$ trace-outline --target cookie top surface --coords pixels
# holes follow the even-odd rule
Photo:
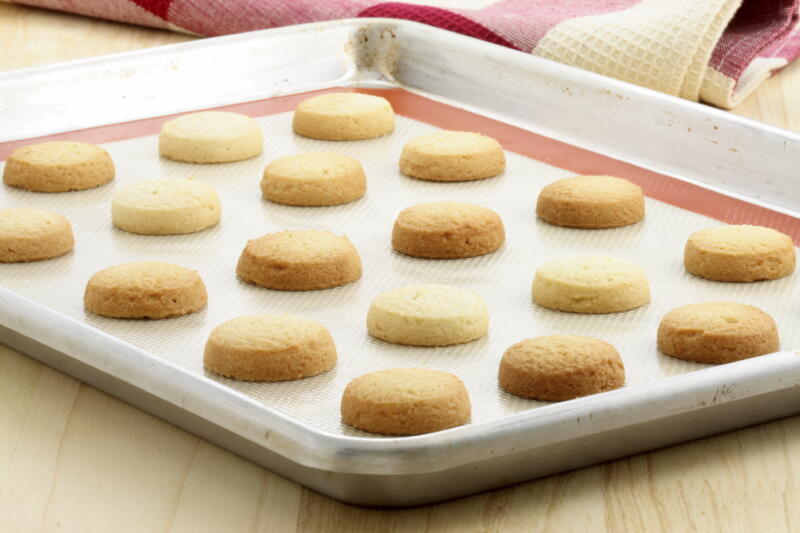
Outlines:
[[[435,317],[440,318],[458,317],[474,313],[476,309],[486,309],[486,303],[479,295],[466,289],[446,285],[432,284],[422,284],[402,287],[386,291],[378,295],[373,302],[373,306],[378,308],[389,309],[394,313],[425,318]]]
[[[608,343],[595,338],[571,335],[552,335],[527,339],[508,348],[502,358],[498,374],[500,385],[507,391],[520,397],[548,401],[562,401],[615,389],[624,385],[625,375],[624,365],[616,349]]]
[[[19,148],[10,155],[3,170],[3,180],[6,185],[30,191],[54,193],[84,190],[100,186],[114,179],[115,166],[108,152],[101,147],[86,143],[59,141],[29,145]]]
[[[426,369],[406,368],[398,368],[372,372],[361,376],[351,381],[347,388],[350,394],[358,396],[361,401],[378,405],[383,404],[395,404],[399,402],[414,402],[446,398],[464,389],[462,381],[454,375],[446,372]]]
[[[464,154],[490,152],[498,150],[502,151],[502,147],[499,142],[494,139],[475,132],[453,131],[440,131],[415,137],[407,142],[404,149],[410,152],[422,153],[432,156],[450,156]]]
[[[269,174],[292,180],[312,180],[337,179],[341,176],[361,171],[361,165],[356,159],[333,152],[315,152],[286,156],[276,159],[267,165],[264,174],[266,178]]]
[[[133,262],[112,266],[98,272],[88,282],[95,287],[109,287],[139,291],[158,290],[180,289],[197,282],[200,278],[197,272],[181,266],[165,262],[150,261],[152,262]]]
[[[400,368],[373,372],[354,379],[348,384],[342,396],[341,409],[343,422],[359,429],[385,435],[413,435],[443,430],[468,423],[471,411],[471,405],[468,393],[463,383],[455,376],[443,371],[409,368]]]
[[[24,208],[12,208],[10,209],[0,209],[0,238],[4,239],[39,238],[43,235],[55,231],[59,231],[65,226],[69,227],[69,223],[66,218],[59,214],[44,210]]]
[[[39,166],[66,166],[79,164],[99,158],[110,158],[108,152],[99,146],[87,143],[67,141],[55,141],[24,146],[13,151],[9,158]]]
[[[794,247],[789,236],[770,228],[750,225],[725,225],[705,229],[694,233],[688,239],[693,246],[707,252],[728,255],[746,255],[771,253],[777,249]]]
[[[506,362],[523,371],[557,375],[577,371],[581,371],[594,368],[611,360],[621,362],[618,352],[612,345],[604,341],[589,337],[573,335],[550,335],[524,340],[510,347],[503,356]]]
[[[664,354],[680,359],[712,364],[726,363],[774,352],[780,348],[779,334],[774,320],[765,312],[753,306],[731,302],[707,302],[682,306],[664,315],[659,324],[657,335],[657,344],[660,351]]]
[[[347,237],[338,235],[328,231],[304,230],[286,231],[269,234],[253,240],[248,241],[247,250],[253,256],[262,256],[279,257],[286,262],[303,262],[329,261],[334,256],[354,251],[353,245]]]
[[[139,210],[165,210],[204,207],[219,209],[219,198],[214,188],[205,183],[189,179],[173,178],[163,179],[145,180],[129,184],[116,190],[112,197],[112,204],[137,208]]]
[[[477,225],[486,220],[499,221],[499,216],[492,210],[484,207],[467,203],[443,201],[445,202],[429,202],[416,205],[401,211],[397,218],[397,224],[416,230],[428,230],[441,231],[454,230],[462,227],[466,224],[473,223]]]
[[[662,325],[677,330],[700,332],[707,336],[747,335],[755,331],[769,330],[775,328],[775,323],[771,316],[760,309],[750,305],[731,302],[705,302],[678,307],[662,317]]]
[[[337,115],[348,114],[370,113],[387,109],[392,110],[389,101],[381,97],[359,93],[327,93],[306,99],[297,106],[297,110],[304,112],[323,115]]]
[[[632,278],[641,278],[645,276],[644,271],[639,265],[625,260],[609,256],[591,255],[579,255],[566,257],[548,262],[541,266],[535,275],[545,278],[558,279],[560,282],[578,286],[599,287],[608,287],[615,286]]]
[[[213,329],[210,335],[210,339],[231,349],[265,351],[263,352],[282,351],[298,345],[298,340],[315,336],[321,333],[327,334],[327,330],[324,325],[316,321],[292,315],[282,314],[263,315],[238,317],[222,324]]]
[[[178,137],[185,137],[198,140],[207,139],[211,140],[229,137],[239,137],[257,129],[260,135],[260,128],[256,120],[246,115],[231,112],[205,111],[180,116],[164,123],[161,130],[162,134]]]
[[[562,179],[545,186],[539,195],[563,201],[582,201],[594,203],[602,202],[615,203],[641,198],[643,193],[641,188],[628,180],[616,177],[604,175],[581,175]]]

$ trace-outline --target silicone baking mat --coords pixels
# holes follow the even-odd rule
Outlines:
[[[60,212],[72,221],[77,249],[65,257],[36,263],[0,265],[2,285],[68,316],[72,316],[202,375],[202,352],[210,329],[235,316],[281,312],[317,319],[330,328],[340,356],[336,368],[321,376],[285,383],[247,383],[206,375],[320,432],[367,436],[340,423],[339,400],[346,383],[365,372],[394,367],[417,367],[447,370],[463,378],[473,402],[472,424],[493,420],[524,410],[544,409],[550,404],[516,398],[497,387],[498,363],[506,347],[525,338],[548,334],[579,334],[601,338],[618,347],[626,366],[626,387],[637,386],[705,367],[658,354],[654,338],[661,315],[682,304],[723,299],[757,305],[778,321],[783,349],[800,347],[800,328],[793,327],[792,304],[800,295],[797,275],[774,281],[745,284],[714,283],[685,274],[682,263],[683,245],[691,232],[725,222],[768,225],[800,238],[798,219],[716,193],[399,90],[379,91],[391,100],[399,115],[395,132],[383,138],[357,142],[328,142],[303,138],[292,133],[290,111],[302,97],[297,95],[224,108],[255,115],[264,130],[265,150],[259,158],[222,165],[189,165],[159,158],[157,132],[165,117],[52,136],[101,143],[111,154],[118,169],[115,183],[92,190],[63,194],[31,193],[5,187],[0,195],[0,207],[34,207]],[[381,291],[412,283],[442,283],[468,288],[482,295],[490,308],[490,335],[466,345],[440,348],[418,348],[395,345],[369,338],[364,322],[371,300]],[[361,254],[365,275],[354,284],[324,291],[284,292],[263,289],[238,281],[234,269],[246,240],[283,229],[324,229],[348,235]],[[106,319],[83,312],[82,295],[87,280],[94,272],[111,265],[136,260],[164,260],[198,270],[209,290],[209,306],[196,314],[160,321]],[[530,286],[536,267],[549,260],[571,254],[606,254],[637,262],[645,268],[651,285],[652,303],[634,311],[603,315],[568,314],[542,309],[531,303]],[[394,253],[389,242],[394,218],[400,210],[417,203],[438,200],[471,201],[499,212],[507,228],[507,242],[499,252],[479,258],[456,260],[423,260]],[[166,177],[193,177],[217,188],[223,205],[222,224],[207,231],[183,236],[139,236],[113,228],[110,218],[110,201],[114,188],[139,180]],[[605,230],[577,230],[550,226],[536,219],[534,209],[539,190],[551,181],[578,173],[615,174],[638,181],[648,193],[645,222],[624,228]],[[368,195],[355,202],[337,207],[303,208],[276,205],[262,200],[259,185],[264,165],[283,155],[331,149],[361,160],[368,178]],[[411,137],[444,128],[479,131],[500,139],[507,150],[507,170],[500,177],[467,183],[432,183],[401,176],[397,164],[403,144]],[[33,141],[17,141],[0,145],[0,157],[6,157],[13,148]]]

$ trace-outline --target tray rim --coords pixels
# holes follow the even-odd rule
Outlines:
[[[202,417],[202,407],[209,408],[216,419],[211,422],[232,431],[301,465],[332,471],[365,474],[401,475],[433,472],[432,465],[441,471],[460,465],[480,461],[480,457],[467,457],[477,449],[489,457],[512,452],[540,424],[525,424],[533,418],[527,411],[502,418],[422,436],[374,438],[345,436],[312,431],[307,427],[215,381],[163,360],[76,319],[51,310],[0,286],[0,323],[52,347],[71,357],[118,378],[121,369],[130,370],[122,354],[133,354],[141,359],[144,373],[160,364],[181,381],[194,380],[205,391],[219,394],[225,401],[212,401],[198,393],[197,397],[185,398],[177,388],[169,399],[161,388],[174,385],[157,373],[145,376],[156,381],[153,391],[137,386]],[[654,384],[642,384],[580,400],[538,408],[550,410],[537,418],[555,418],[563,412],[580,418],[589,414],[589,406],[604,405],[632,391],[654,405],[660,405],[665,382],[695,380],[713,376],[715,385],[688,390],[695,400],[714,402],[717,394],[734,379],[741,384],[756,383],[766,379],[774,385],[782,384],[780,380],[771,381],[773,374],[779,377],[786,371],[790,386],[800,385],[800,358],[796,352],[782,353],[701,370],[661,380]],[[800,141],[800,135],[704,106],[531,56],[526,61],[576,76],[593,76],[616,89],[650,96],[674,105],[697,106],[703,113],[720,114],[728,121]],[[373,26],[424,27],[426,32],[446,32],[415,23],[390,19],[355,19],[260,31],[218,38],[215,43],[239,42],[276,35],[299,35],[308,30],[356,30]],[[121,58],[144,59],[150,54],[162,54],[165,47],[173,51],[206,46],[206,40],[72,61],[51,66],[25,68],[0,74],[0,85],[21,75],[69,71],[76,67],[103,65]],[[108,353],[80,354],[75,351],[84,346],[79,334],[87,332],[96,337],[100,347],[113,346],[119,350]],[[508,432],[493,439],[509,441],[488,450],[484,432],[491,428]],[[232,406],[242,409],[236,421],[237,427],[220,419],[218,414]],[[452,455],[446,460],[431,447],[452,448],[456,444],[465,446],[456,461]],[[516,56],[517,52],[461,36],[451,36],[479,47],[490,46]],[[379,82],[389,87],[407,88],[385,80],[365,79],[368,88]],[[748,394],[736,395],[725,392],[725,401],[745,398]],[[691,409],[677,408],[659,415],[668,416]],[[54,338],[53,332],[69,332],[63,339]],[[43,320],[30,320],[38,312]]]
[[[326,31],[349,30],[357,33],[377,28],[381,30],[394,27],[425,31],[446,35],[450,40],[471,48],[490,48],[497,54],[517,58],[522,53],[531,64],[569,78],[577,77],[601,82],[614,89],[619,89],[628,94],[637,94],[667,102],[674,107],[683,107],[720,118],[728,122],[771,133],[796,141],[800,141],[800,133],[732,113],[726,110],[659,92],[651,89],[499,45],[409,20],[387,18],[363,17],[292,25],[219,36],[205,37],[192,41],[168,44],[145,48],[61,61],[55,63],[0,71],[0,85],[23,76],[32,76],[108,64],[129,59],[137,60],[151,56],[155,57],[184,50],[214,46],[223,46],[265,37],[269,38],[306,33],[310,31]],[[408,88],[400,82],[380,76],[380,80],[391,87]],[[354,82],[353,87],[376,87],[374,79],[366,78],[364,86]],[[25,137],[20,139],[34,138],[51,134],[45,133],[31,137]],[[9,142],[0,138],[0,143]],[[290,94],[301,92],[292,90]]]

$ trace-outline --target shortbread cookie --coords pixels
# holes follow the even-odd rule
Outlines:
[[[355,159],[332,152],[319,152],[282,157],[271,162],[264,170],[261,188],[264,198],[275,203],[294,206],[329,206],[347,203],[362,197],[366,191],[366,176],[360,163]]]
[[[372,303],[367,316],[367,324],[369,335],[385,341],[399,344],[419,346],[443,346],[465,343],[479,338],[487,334],[489,321],[488,307],[483,299],[475,293],[465,289],[443,285],[430,284],[407,286],[386,291],[377,296]]]
[[[206,111],[181,116],[163,123],[159,138],[159,149],[161,156],[177,161],[193,163],[222,163],[244,160],[260,155],[263,149],[263,138],[260,126],[256,120],[248,116],[230,112]]]
[[[609,313],[629,310],[646,304],[650,301],[649,285],[643,269],[634,263],[613,257],[589,255],[585,256],[572,256],[549,262],[541,266],[535,275],[532,287],[533,301],[539,305],[554,310],[579,313]]]
[[[113,192],[111,209],[113,225],[121,229],[133,233],[151,235],[164,235],[194,233],[216,225],[220,222],[221,207],[219,198],[215,190],[208,184],[188,179],[157,179],[137,182],[125,186]]]
[[[754,306],[729,302],[709,302],[682,306],[664,315],[660,323],[657,336],[658,348],[662,353],[680,359],[704,363],[725,363],[774,352],[779,349],[779,337],[775,322],[771,316]]]
[[[328,330],[321,323],[300,317],[282,314],[237,317],[222,324],[212,330],[205,347],[204,364],[206,370],[227,377],[248,381],[267,381],[271,382],[293,380],[314,376],[327,371],[335,365],[337,357],[334,341]]]
[[[190,314],[204,308],[207,302],[207,293],[204,283],[197,272],[180,266],[164,262],[132,262],[109,267],[97,273],[91,277],[85,289],[84,302],[86,310],[105,317],[137,319],[141,318],[160,319]]]
[[[394,112],[388,100],[375,96],[357,93],[328,93],[306,99],[297,106],[293,118],[293,129],[298,134],[315,139],[345,141],[371,139],[393,132],[395,124]]]
[[[400,169],[403,174],[419,179],[433,181],[466,181],[483,179],[495,176],[503,172],[505,167],[505,157],[501,144],[494,139],[477,133],[457,131],[440,131],[413,138],[404,145],[400,160]]]
[[[471,416],[471,405],[466,387],[459,378],[449,373],[435,370],[408,368],[399,368],[368,373],[351,381],[344,391],[341,403],[342,419],[344,423],[361,430],[384,435],[414,435],[438,431],[466,424]]]
[[[559,180],[544,187],[539,194],[536,209],[537,216],[551,224],[561,226],[591,229],[613,228],[633,224],[643,219],[645,210],[644,196],[641,188],[625,179],[609,176],[577,176]]]
[[[796,259],[795,249],[790,237],[771,228],[746,225],[729,225],[709,228],[693,233],[687,241],[684,252],[684,263],[687,271],[697,276],[711,280],[731,282],[748,282],[777,279],[786,276],[794,271]]]
[[[237,268],[237,274],[242,280],[270,289],[290,291],[300,291],[331,288],[356,281],[361,277],[362,269],[359,254],[348,238],[326,231],[285,231],[266,235],[248,242],[240,257]]]
[[[109,182],[114,178],[115,172],[114,164],[108,152],[99,146],[78,142],[55,141],[25,146],[13,151],[6,162],[3,175],[4,183],[9,186],[36,192],[62,192],[82,190],[94,188]]]
[[[504,226],[498,214],[487,208],[471,204],[455,202],[432,202],[417,205],[401,211],[395,222],[392,237],[392,244],[395,250],[407,255],[426,258],[463,258],[484,255],[495,251],[501,247],[505,239]]]
[[[623,387],[625,376],[624,365],[617,350],[607,342],[589,337],[569,335],[552,335],[527,339],[508,348],[502,358],[499,370],[499,382],[504,389],[517,396],[545,401],[563,401]]]
[[[42,260],[63,256],[72,250],[74,245],[73,233],[69,221],[62,215],[42,210],[22,208],[0,210],[0,263],[27,262]]]

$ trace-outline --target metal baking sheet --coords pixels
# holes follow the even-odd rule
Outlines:
[[[333,85],[400,87],[404,72],[412,78],[432,59],[428,54],[417,65],[407,52],[430,34],[456,48],[477,43],[418,25],[383,21],[358,21],[253,34],[172,47],[161,58],[192,80],[199,65],[185,58],[197,49],[217,60],[250,49],[249,58],[264,58],[263,48],[304,43],[310,33],[337,41],[339,56],[318,55],[304,69],[293,67],[279,86],[233,98],[212,87],[197,104],[162,106],[173,94],[156,99],[147,112],[116,111],[109,123],[228,104],[259,117],[266,139],[265,153],[257,159],[226,165],[189,165],[158,159],[152,120],[110,127],[130,138],[104,143],[118,166],[117,184],[155,177],[194,177],[216,186],[223,201],[223,223],[212,230],[187,236],[147,237],[112,229],[108,210],[112,186],[66,195],[44,195],[8,189],[0,196],[3,207],[25,205],[63,212],[74,223],[77,252],[53,261],[0,267],[0,323],[8,329],[2,339],[103,388],[329,495],[359,503],[405,505],[441,499],[797,411],[800,358],[790,351],[716,368],[684,362],[657,354],[654,331],[662,314],[684,303],[723,299],[755,304],[777,318],[784,348],[800,347],[800,328],[794,327],[791,304],[800,290],[794,276],[762,284],[709,283],[684,274],[681,249],[688,233],[720,222],[649,197],[645,223],[615,230],[585,231],[551,227],[536,220],[532,211],[539,188],[574,171],[557,167],[558,157],[544,156],[551,164],[509,151],[507,172],[499,178],[463,184],[428,183],[400,176],[396,163],[407,138],[438,128],[423,121],[400,116],[396,133],[381,139],[352,143],[327,143],[291,135],[290,97],[277,113],[256,101],[237,107],[240,102]],[[330,327],[341,357],[334,371],[307,380],[275,384],[244,383],[203,374],[202,348],[210,328],[234,316],[284,311],[318,319]],[[341,425],[337,403],[346,382],[367,371],[400,366],[448,369],[464,379],[475,406],[470,426],[412,438],[379,438]],[[495,384],[498,361],[506,347],[523,338],[550,333],[575,333],[600,337],[618,346],[626,365],[627,383],[623,390],[560,404],[526,401],[505,393]],[[419,282],[447,283],[476,290],[489,302],[492,324],[489,337],[465,345],[439,349],[399,347],[367,337],[364,318],[371,299],[383,289]],[[236,281],[235,264],[246,239],[282,229],[327,229],[348,235],[359,249],[366,270],[361,281],[343,288],[305,293],[267,291]],[[199,313],[166,321],[116,321],[83,313],[82,290],[90,274],[113,263],[143,259],[168,260],[199,270],[209,289],[209,308]],[[530,282],[536,267],[546,260],[574,253],[600,253],[627,258],[644,265],[651,283],[653,303],[634,312],[590,316],[559,313],[538,308],[530,303]],[[428,261],[393,254],[389,243],[392,221],[400,209],[428,199],[476,202],[499,211],[507,226],[508,242],[498,254],[468,260]],[[368,175],[368,196],[352,204],[329,208],[291,208],[261,201],[258,183],[265,163],[283,155],[328,148],[359,158]],[[42,78],[88,72],[112,83],[117,77],[97,74],[127,62],[138,66],[129,77],[146,91],[146,72],[158,72],[160,66],[141,53],[111,60],[29,71],[22,79],[33,87]],[[749,201],[785,213],[798,196],[773,198],[769,184],[749,183]],[[667,109],[682,102],[604,79],[616,98],[650,98]],[[0,139],[11,140],[62,132],[61,122],[39,120],[23,123],[24,137],[0,129]],[[714,112],[695,105],[692,123],[710,120],[734,140],[743,136],[733,123],[718,122]],[[504,118],[462,103],[455,83],[450,94],[425,96],[490,116]],[[33,89],[31,98],[8,103],[0,119],[28,110],[38,95]],[[563,67],[528,58],[527,68],[555,76]],[[743,209],[736,221],[761,223],[769,211]],[[105,140],[116,135],[103,128],[74,133],[74,137]],[[71,128],[103,125],[102,119],[89,112]],[[519,114],[512,122],[543,133],[541,114],[522,125]],[[327,69],[341,75],[331,80],[300,83]],[[661,123],[657,116],[646,128],[683,128],[678,119]],[[799,229],[800,221],[781,215],[782,229]],[[569,143],[596,149],[591,141],[560,135]],[[780,135],[796,144],[798,139],[765,128],[764,136]],[[468,120],[469,112],[452,111],[453,121]],[[672,160],[655,166],[644,160],[635,163],[659,171]],[[744,196],[734,175],[731,196]],[[586,84],[597,79],[565,69]],[[485,44],[480,53],[509,53]],[[571,95],[587,90],[569,80]],[[623,137],[640,124],[632,123],[617,133]],[[147,100],[133,91],[133,108]],[[609,149],[602,152],[616,159],[628,159]],[[301,59],[305,45],[290,47]],[[475,79],[473,92],[481,92],[481,79]],[[720,159],[713,168],[724,168],[730,162]],[[724,147],[734,156],[739,153],[735,145]],[[627,439],[626,446],[602,444]],[[0,76],[0,89],[11,85]]]

